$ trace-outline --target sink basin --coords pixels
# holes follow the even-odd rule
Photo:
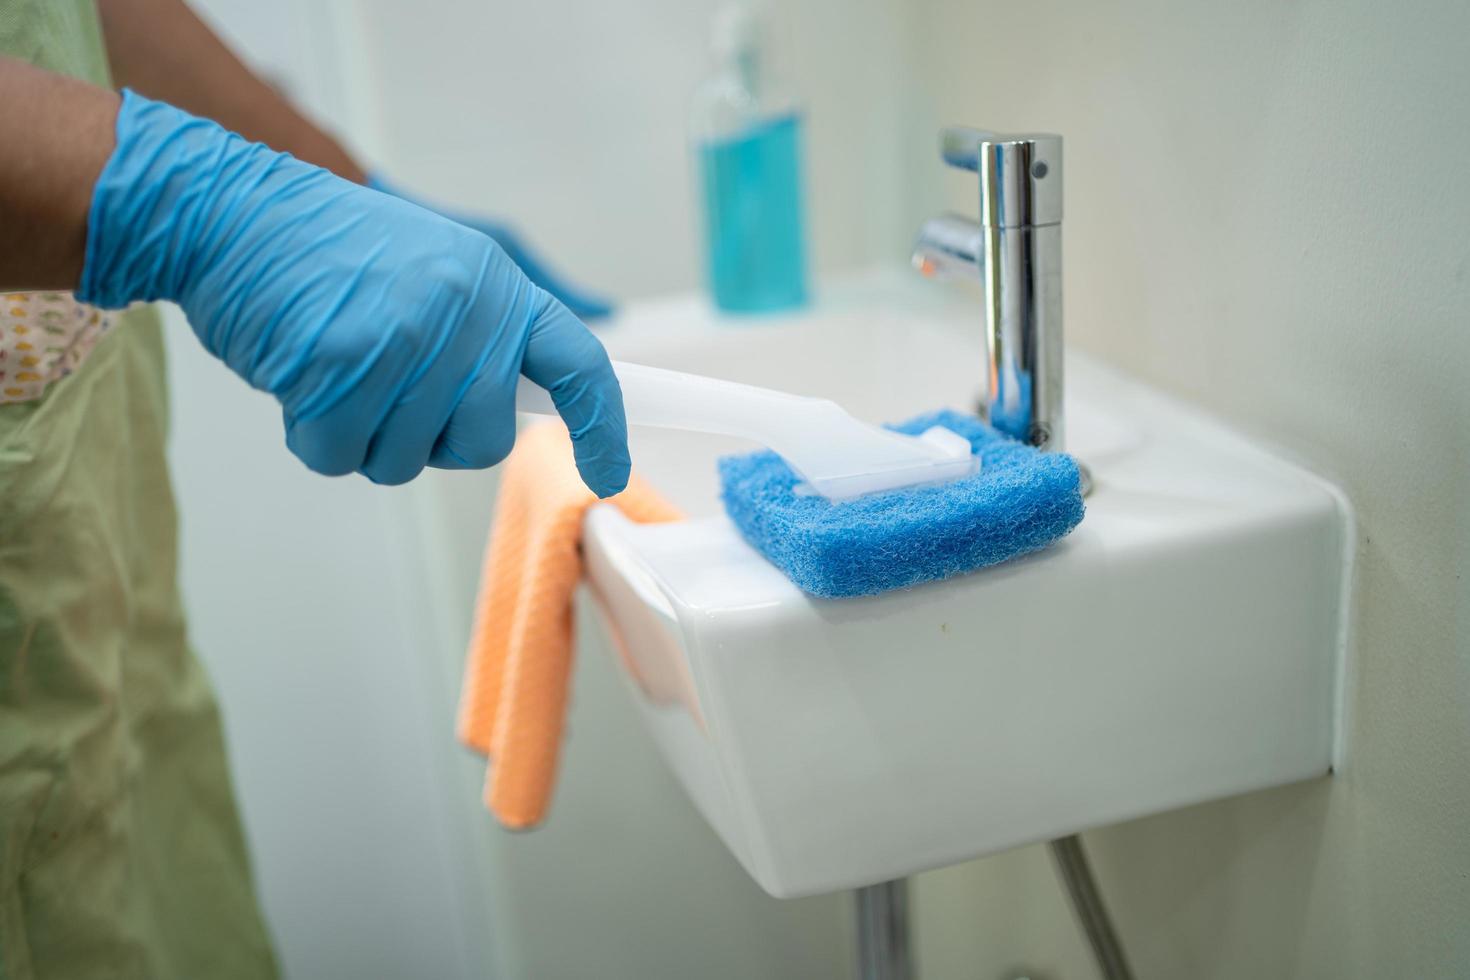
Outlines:
[[[655,742],[698,809],[759,885],[780,898],[855,887],[1162,810],[1329,773],[1336,759],[1351,514],[1343,496],[1328,483],[1197,412],[1077,353],[1067,358],[1067,447],[1090,467],[1095,486],[1082,525],[1044,552],[947,581],[871,598],[826,601],[806,596],[745,543],[720,511],[715,459],[751,446],[708,436],[635,429],[631,442],[636,467],[690,516],[684,523],[639,527],[605,504],[589,511],[584,541],[591,589]],[[812,311],[786,318],[727,321],[694,296],[633,306],[602,336],[618,358],[834,398],[863,419],[890,422],[933,408],[975,405],[983,359],[978,308],[964,298],[890,273],[835,286]]]

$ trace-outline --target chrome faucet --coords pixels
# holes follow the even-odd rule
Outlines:
[[[950,214],[928,220],[920,230],[913,257],[915,268],[928,277],[967,276],[983,284],[988,359],[981,412],[996,429],[1048,451],[1064,448],[1061,256],[1062,187],[1062,137],[1052,134],[1003,135],[967,128],[946,128],[941,135],[941,155],[946,164],[978,173],[980,222]]]

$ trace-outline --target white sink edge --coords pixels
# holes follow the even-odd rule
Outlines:
[[[1355,538],[1352,504],[1337,486],[1200,411],[1084,354],[1068,352],[1069,398],[1106,401],[1123,434],[1103,456],[1089,461],[1083,425],[1078,430],[1082,459],[1095,464],[1099,485],[1089,516],[1069,540],[1036,556],[907,592],[856,600],[811,600],[746,546],[722,514],[681,527],[632,525],[605,505],[592,508],[586,531],[592,589],[605,597],[610,574],[624,578],[623,591],[670,623],[660,656],[686,672],[702,727],[673,732],[665,713],[681,709],[639,698],[656,739],[696,804],[758,883],[782,897],[862,884],[1097,825],[1340,770],[1349,673],[1351,568]],[[994,714],[1021,713],[1046,688],[1063,700],[1080,695],[1070,674],[1097,669],[1075,656],[1054,683],[1044,680],[1048,654],[1019,659],[1004,646],[950,662],[925,655],[863,657],[857,646],[925,635],[948,621],[1005,624],[1033,643],[1065,642],[1058,624],[1029,620],[997,597],[1043,595],[1064,583],[1060,608],[1108,624],[1106,579],[1114,567],[1192,610],[1181,622],[1217,622],[1220,630],[1176,664],[1155,636],[1153,652],[1131,651],[1106,633],[1090,640],[1115,652],[1133,690],[1149,698],[1144,713],[1177,730],[1179,745],[1146,750],[1135,772],[1124,748],[1153,731],[1143,722],[1113,730],[1114,715],[1066,719],[1051,739],[1072,740],[1068,749],[1022,747],[1060,783],[1020,780],[1023,805],[994,806],[968,790],[960,773],[923,775],[940,762],[914,745],[897,769],[863,761],[866,727],[903,733],[882,717],[884,690],[913,684],[908,665],[959,671],[988,714],[979,720],[943,707],[945,684],[924,688],[941,706],[924,724],[951,725],[970,752],[994,753],[984,723]],[[845,822],[834,844],[823,807],[856,807],[916,778],[915,792],[929,810],[910,833],[878,812]],[[1238,624],[1219,607],[1148,571],[1155,566],[1241,587],[1237,600],[1274,607],[1270,614],[1241,605]],[[686,298],[657,304],[678,357],[696,357],[712,322],[689,324]],[[833,720],[831,747],[810,749],[800,734],[805,710]],[[1277,575],[1291,589],[1318,575],[1304,612],[1255,579]],[[1007,745],[998,757],[973,764],[974,777],[1007,785]],[[944,333],[931,325],[967,312],[943,302],[918,315],[934,342]],[[637,308],[629,312],[623,339],[659,355],[657,330],[638,338]],[[1020,705],[986,700],[986,685],[1000,677],[1020,688]],[[1228,570],[1253,553],[1266,565],[1295,562],[1290,571],[1254,565],[1256,575]],[[1233,699],[1258,715],[1262,736],[1228,712]],[[612,629],[638,613],[604,598]],[[1147,596],[1122,592],[1123,605],[1149,616]],[[1257,741],[1236,751],[1220,746],[1221,733]],[[1066,766],[1071,754],[1095,760],[1086,773]],[[807,781],[832,791],[826,799],[807,800]],[[1177,461],[1185,472],[1163,472],[1147,460]],[[756,344],[784,335],[780,327],[750,335]],[[1294,542],[1296,553],[1271,551],[1275,538]],[[682,489],[710,492],[705,473]],[[1299,618],[1275,635],[1268,619]],[[1271,645],[1277,635],[1289,644],[1275,653],[1250,648]],[[1238,674],[1237,656],[1263,680]],[[1237,627],[1247,647],[1233,647],[1228,634]],[[1207,678],[1223,668],[1218,695]],[[786,755],[802,772],[783,775]],[[715,586],[699,576],[726,576]],[[1148,694],[1162,680],[1174,687]]]

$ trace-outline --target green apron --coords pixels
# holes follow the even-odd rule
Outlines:
[[[206,677],[188,647],[176,581],[176,519],[164,452],[167,412],[162,336],[155,311],[143,307],[128,313],[73,374],[51,385],[39,400],[0,406],[0,978],[256,978],[276,975],[274,957],[260,916],[228,771],[218,712]],[[93,0],[0,0],[0,53],[98,83],[110,84]]]

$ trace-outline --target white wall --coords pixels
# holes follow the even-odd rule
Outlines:
[[[693,91],[710,70],[707,36],[714,0],[641,0],[610,3],[582,0],[514,4],[464,0],[400,3],[393,0],[361,0],[367,85],[380,115],[378,158],[412,186],[519,220],[569,270],[624,297],[687,289],[698,281],[697,225],[686,135]],[[804,0],[770,6],[781,14],[773,20],[785,50],[803,55],[786,59],[790,76],[810,107],[807,143],[813,254],[821,270],[849,267],[895,249],[902,201],[873,189],[899,186],[903,145],[891,137],[900,106],[906,20],[900,0]]]
[[[1044,0],[1028,4],[919,0],[911,6],[924,94],[915,126],[929,132],[941,121],[1059,131],[1066,137],[1066,323],[1072,342],[1291,449],[1343,482],[1359,515],[1357,661],[1347,770],[1334,778],[1135,822],[1085,835],[1140,978],[1470,977],[1470,520],[1470,182],[1470,7],[1458,0],[1397,4],[1351,0],[1200,2]],[[1000,977],[1006,964],[1035,963],[1037,976],[1091,977],[1074,925],[1058,907],[1051,871],[1039,848],[924,878],[919,894],[921,952],[932,976]],[[913,171],[933,207],[973,210],[973,184],[960,175],[940,177],[930,146],[922,146]]]
[[[602,648],[583,642],[561,788],[549,825],[524,836],[499,831],[478,802],[483,766],[452,742],[453,713],[471,603],[494,490],[493,474],[436,474],[398,491],[308,475],[282,447],[278,410],[211,361],[176,318],[169,325],[175,396],[173,454],[182,515],[183,577],[195,642],[218,684],[264,904],[289,974],[302,977],[834,977],[846,975],[850,941],[847,905],[835,897],[782,904],[761,894],[703,824],[656,756]],[[711,6],[670,0],[525,4],[375,0],[201,0],[196,4],[257,66],[384,170],[423,193],[513,219],[567,271],[622,298],[696,285],[695,223],[684,133],[688,100],[707,67],[705,35]],[[903,202],[869,192],[896,183],[903,145],[892,137],[901,104],[893,88],[904,22],[890,0],[806,3],[783,21],[791,44],[819,53],[795,65],[813,112],[809,143],[815,259],[824,270],[867,262],[879,245],[893,246]]]

